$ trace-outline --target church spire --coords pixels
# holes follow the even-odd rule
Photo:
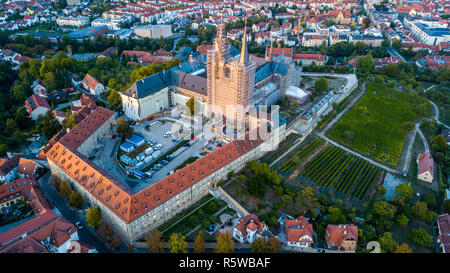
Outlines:
[[[240,63],[243,64],[247,64],[249,59],[247,47],[246,31],[247,17],[245,17],[244,35],[243,36],[242,47],[240,57]]]
[[[225,24],[223,20],[223,14],[221,14],[221,21],[217,29],[217,34],[215,40],[215,47],[221,59],[224,61],[229,58],[230,54],[230,47],[228,43],[226,35]]]

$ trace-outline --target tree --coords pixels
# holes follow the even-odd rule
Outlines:
[[[402,244],[397,246],[396,251],[395,249],[394,253],[412,253],[412,251],[410,247],[405,243]]]
[[[449,199],[445,201],[443,207],[444,207],[444,211],[447,213],[450,213],[450,199]]]
[[[396,220],[397,224],[398,224],[402,227],[406,227],[408,225],[409,219],[405,214],[401,214],[397,216]]]
[[[385,194],[386,194],[387,190],[386,189],[383,185],[379,185],[377,189],[379,194],[382,196]]]
[[[59,189],[59,195],[67,197],[71,195],[72,191],[72,189],[70,185],[69,185],[67,181],[64,181],[60,184]]]
[[[129,124],[128,122],[121,118],[119,118],[118,120],[117,118],[117,123],[116,132],[117,132],[119,136],[127,138],[131,136],[134,130]]]
[[[7,154],[8,150],[8,146],[5,144],[0,144],[0,156],[5,156]]]
[[[393,238],[392,235],[393,234],[389,232],[385,232],[379,239],[379,242],[382,249],[383,250],[386,252],[395,252],[393,251],[397,248],[398,244]]]
[[[411,237],[414,243],[415,243],[420,246],[426,247],[430,247],[433,241],[433,237],[426,232],[427,231],[420,227],[417,228],[412,230]]]
[[[68,109],[65,114],[65,119],[63,123],[63,129],[65,130],[69,128],[74,128],[77,124],[78,122],[75,116],[71,111],[72,110]]]
[[[319,207],[319,203],[317,198],[315,197],[313,189],[311,187],[307,187],[301,191],[296,199],[295,207],[297,211],[301,214],[303,214],[307,212],[311,212],[310,213],[314,210]]]
[[[53,111],[48,111],[42,122],[43,130],[43,132],[46,138],[49,139],[50,139],[57,133],[62,129],[62,127],[58,120],[57,120],[52,112]]]
[[[215,253],[232,253],[234,250],[235,245],[234,241],[230,232],[226,231],[227,232],[219,233],[216,238],[216,243],[217,241],[216,247],[214,250]]]
[[[14,101],[17,103],[23,103],[26,99],[28,96],[29,92],[27,91],[27,87],[23,84],[20,84],[13,86],[11,89]]]
[[[415,124],[412,122],[405,122],[404,125],[405,130],[409,132],[410,131],[411,131],[415,128]]]
[[[398,197],[402,199],[404,202],[408,202],[411,198],[413,195],[413,189],[411,184],[409,183],[402,183],[398,185],[395,190]]]
[[[392,43],[392,47],[396,50],[399,50],[401,46],[401,42],[400,40],[396,40]]]
[[[381,44],[382,47],[385,48],[389,47],[390,45],[390,41],[386,39],[384,39]]]
[[[190,114],[192,117],[195,113],[196,107],[197,106],[195,102],[195,98],[193,97],[189,98],[186,102],[186,107],[190,110]]]
[[[194,240],[194,253],[203,253],[205,250],[204,231],[202,229],[198,234]]]
[[[110,93],[107,99],[108,104],[110,109],[116,111],[121,111],[122,109],[122,102],[121,97],[117,91],[113,89],[111,89]]]
[[[265,239],[261,237],[262,238],[256,238],[251,245],[251,253],[266,253],[267,248],[266,241]]]
[[[280,250],[282,246],[280,241],[275,237],[271,237],[267,243],[267,252],[270,253],[278,253]]]
[[[8,135],[12,135],[15,132],[19,130],[19,128],[15,120],[11,118],[6,120],[6,132]]]
[[[250,194],[257,197],[264,197],[265,191],[266,190],[262,180],[257,177],[259,176],[253,175],[252,175],[245,184],[247,189],[249,193]]]
[[[179,233],[172,233],[170,237],[169,242],[170,253],[187,253],[187,249],[188,245],[183,235]]]
[[[72,207],[79,209],[81,209],[83,205],[83,199],[80,193],[76,192],[74,192],[69,196],[69,200],[68,204]]]
[[[121,237],[118,234],[114,233],[114,236],[113,234],[112,239],[109,244],[110,244],[112,250],[115,250],[119,248],[122,243]]]
[[[412,207],[412,211],[414,215],[415,218],[422,221],[426,221],[428,218],[428,209],[427,204],[428,203],[419,201],[413,206]]]
[[[365,78],[366,78],[374,71],[375,67],[373,59],[371,55],[369,54],[366,55],[361,57],[357,60],[356,65],[356,72],[358,76],[364,79]]]
[[[55,74],[52,72],[46,72],[44,76],[42,82],[47,88],[48,91],[49,89],[49,92],[53,91],[57,86],[56,82],[57,83]]]
[[[86,222],[87,222],[89,227],[94,227],[94,228],[98,227],[101,223],[101,217],[99,209],[96,207],[91,207],[90,209],[89,207],[86,216]]]
[[[155,229],[150,232],[148,232],[145,239],[146,241],[146,245],[148,249],[155,253],[159,253],[163,252],[163,243],[161,239],[162,235],[160,231],[156,229]]]
[[[373,205],[374,213],[382,217],[387,217],[388,219],[392,219],[394,216],[396,212],[396,208],[392,205],[388,203],[385,201],[379,200],[381,201],[376,201]]]
[[[328,206],[328,213],[326,214],[327,220],[331,223],[335,224],[339,223],[344,222],[346,221],[346,217],[342,212],[340,208],[330,206],[329,208]]]
[[[318,93],[323,93],[328,91],[328,82],[325,78],[321,77],[315,82],[314,86],[314,90]]]

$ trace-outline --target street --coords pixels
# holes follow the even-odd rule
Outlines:
[[[50,172],[49,172],[37,181],[38,182],[46,198],[62,215],[66,219],[73,224],[79,221],[84,225],[83,229],[78,230],[80,241],[87,243],[87,244],[96,248],[98,252],[108,252],[102,242],[92,233],[85,220],[84,217],[80,217],[80,214],[73,209],[68,206],[67,202],[64,198],[60,196],[58,192],[49,184]]]

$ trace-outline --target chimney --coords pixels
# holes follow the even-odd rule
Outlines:
[[[7,152],[7,156],[10,160],[12,157],[12,153],[11,152]]]
[[[69,133],[70,132],[70,128],[67,128],[66,131],[66,133]]]

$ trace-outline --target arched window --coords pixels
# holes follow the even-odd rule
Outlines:
[[[230,70],[227,66],[224,70],[224,73],[225,77],[230,78]]]

